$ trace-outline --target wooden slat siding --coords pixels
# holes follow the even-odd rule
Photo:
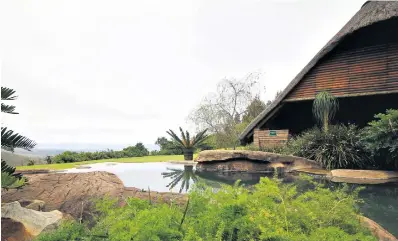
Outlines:
[[[343,96],[348,94],[363,93],[374,93],[386,91],[398,92],[398,43],[380,45],[367,47],[341,52],[335,53],[321,62],[305,76],[301,82],[288,96],[286,100],[290,101],[295,99],[312,98],[320,91],[329,91],[336,96]]]
[[[279,145],[283,145],[288,141],[289,135],[289,131],[287,130],[264,130],[256,129],[254,130],[253,141],[254,145],[258,147],[263,147]],[[274,131],[276,132],[276,136],[270,136],[270,131]]]

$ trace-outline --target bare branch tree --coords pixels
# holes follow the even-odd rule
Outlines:
[[[192,121],[197,127],[199,129],[207,129],[211,132],[223,136],[224,141],[234,147],[236,146],[237,140],[240,133],[236,127],[240,122],[242,117],[247,110],[247,107],[258,94],[254,91],[258,89],[258,81],[261,76],[261,72],[255,72],[248,75],[241,79],[231,78],[223,78],[217,85],[216,92],[209,93],[197,107],[192,112],[188,117],[188,120]]]

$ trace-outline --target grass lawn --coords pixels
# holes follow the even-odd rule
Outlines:
[[[107,162],[133,163],[152,162],[161,162],[175,160],[180,161],[184,159],[184,155],[165,155],[161,156],[154,156],[136,157],[126,158],[110,159],[106,159],[89,161],[69,163],[46,164],[29,166],[17,166],[16,169],[19,170],[31,170],[40,169],[55,170],[59,170],[71,168],[81,165],[87,164]]]

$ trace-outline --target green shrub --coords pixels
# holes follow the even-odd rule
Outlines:
[[[31,159],[29,160],[28,161],[27,166],[31,166],[35,165],[35,161]]]
[[[148,156],[149,152],[142,143],[138,143],[134,146],[130,146],[125,148],[121,151],[107,150],[108,151],[85,152],[78,152],[66,151],[53,157],[53,161],[56,163],[80,162],[84,161],[95,160],[109,159],[129,157],[137,157]]]
[[[288,152],[296,156],[304,157],[318,162],[324,167],[328,169],[345,168],[363,168],[370,164],[370,154],[366,151],[364,146],[361,141],[360,132],[354,125],[335,125],[329,127],[328,133],[316,127],[305,132],[290,141],[287,146]]]
[[[70,229],[71,234],[66,233],[66,227],[45,237],[58,237],[53,239],[38,239],[41,240],[59,240],[59,236],[67,240],[74,240],[72,234],[80,233],[80,240],[113,240],[117,241],[130,240],[182,240],[186,241],[207,240],[289,240],[335,241],[340,240],[365,241],[376,240],[369,231],[361,226],[358,216],[357,206],[359,189],[349,190],[348,186],[337,188],[332,191],[315,182],[308,178],[304,180],[314,187],[298,192],[298,187],[281,183],[275,179],[263,178],[250,191],[237,183],[233,186],[224,185],[216,192],[203,184],[196,185],[189,195],[189,204],[182,207],[171,204],[150,204],[148,200],[141,200],[133,198],[127,199],[124,207],[118,206],[116,200],[105,198],[96,204],[97,209],[100,214],[94,227],[88,232],[81,228]]]
[[[55,231],[57,232],[46,232],[42,233],[37,239],[34,240],[41,241],[75,241],[88,240],[90,239],[84,237],[87,236],[88,232],[87,228],[83,225],[76,222],[65,222]]]
[[[370,122],[366,128],[364,128],[362,135],[362,140],[367,149],[371,152],[373,157],[376,161],[375,164],[382,168],[391,168],[398,169],[398,110],[393,110],[391,109],[386,111],[386,114],[381,113],[374,116],[378,119]]]
[[[46,156],[45,160],[47,164],[52,164],[53,162],[52,158],[50,157],[52,156]]]

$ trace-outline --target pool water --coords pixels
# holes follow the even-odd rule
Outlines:
[[[260,178],[265,176],[272,177],[272,175],[262,174],[238,173],[214,173],[198,172],[192,165],[175,164],[162,162],[156,163],[100,163],[82,166],[81,168],[75,168],[66,170],[65,172],[73,173],[99,171],[105,171],[116,174],[122,181],[126,187],[134,187],[142,189],[163,192],[174,192],[185,193],[189,191],[193,184],[199,180],[214,188],[218,188],[223,184],[232,184],[239,179],[241,183],[248,186],[253,185],[259,182]],[[347,184],[352,187],[364,186],[366,189],[359,191],[360,198],[365,201],[360,207],[361,212],[378,223],[392,234],[398,237],[398,183],[389,183],[385,184],[364,185],[352,184]],[[284,183],[293,183],[298,180],[298,176],[291,174],[286,174],[278,176]],[[334,183],[319,177],[318,181],[322,182],[332,189],[342,185],[341,183]]]

